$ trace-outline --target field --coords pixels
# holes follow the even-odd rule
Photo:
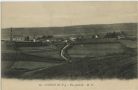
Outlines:
[[[120,40],[119,43],[113,43],[107,44],[109,43],[95,44],[79,44],[75,45],[71,48],[68,51],[69,56],[70,55],[72,62],[67,62],[63,59],[60,56],[60,54],[59,47],[50,46],[44,47],[35,48],[33,47],[28,48],[28,47],[15,50],[16,49],[8,49],[8,50],[4,48],[2,50],[2,77],[9,78],[31,79],[94,79],[99,78],[103,79],[108,78],[131,79],[137,77],[137,53],[136,48],[137,46],[136,41],[124,40]]]
[[[78,45],[74,45],[73,48],[71,48],[68,52],[71,57],[94,57],[106,55],[115,53],[119,53],[123,52],[123,50],[120,44],[116,43],[111,44],[111,43],[107,44],[86,44]]]

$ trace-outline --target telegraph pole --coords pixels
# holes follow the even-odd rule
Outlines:
[[[13,32],[11,27],[10,34],[10,41],[13,41]]]

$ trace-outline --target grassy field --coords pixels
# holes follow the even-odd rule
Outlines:
[[[2,77],[10,78],[35,79],[92,79],[99,78],[103,79],[108,78],[131,79],[137,77],[137,60],[136,43],[132,43],[131,41],[120,41],[123,45],[114,44],[110,44],[86,45],[88,44],[84,45],[75,46],[70,49],[69,54],[76,55],[74,54],[81,55],[77,57],[73,57],[71,63],[65,62],[62,58],[57,58],[57,56],[59,57],[59,53],[57,48],[53,48],[49,47],[44,49],[46,50],[42,50],[45,48],[41,48],[37,49],[31,48],[31,50],[30,51],[28,47],[28,51],[23,51],[27,53],[20,52],[19,48],[17,51],[13,50],[5,50],[7,49],[2,50]],[[36,51],[42,52],[38,56],[37,53],[29,54],[27,54],[31,52],[35,52]],[[79,57],[83,55],[85,56],[83,57]],[[43,53],[46,52],[48,53]]]
[[[72,58],[77,57],[94,57],[101,56],[109,54],[118,53],[120,53],[124,51],[122,47],[119,43],[111,43],[107,44],[85,44],[75,45],[71,48],[69,49],[68,53]]]
[[[34,72],[31,74],[25,74],[20,77],[23,78],[29,78],[46,79],[80,79],[94,79],[99,78],[103,79],[108,78],[112,78],[129,79],[136,78],[136,72],[137,74],[136,67],[137,67],[136,56],[130,56],[126,54],[122,54],[120,55],[112,55],[103,57],[95,58],[87,58],[81,59],[77,58],[71,63],[67,63],[62,65],[49,68]]]

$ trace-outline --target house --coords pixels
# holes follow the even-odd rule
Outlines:
[[[71,37],[69,39],[72,41],[74,41],[78,38],[74,37]]]
[[[91,37],[95,39],[99,38],[99,35],[96,34]]]
[[[17,37],[13,37],[12,40],[15,41],[24,41],[26,39],[23,37],[18,37],[20,36]]]
[[[124,39],[126,37],[123,35],[119,35],[118,34],[117,39]]]

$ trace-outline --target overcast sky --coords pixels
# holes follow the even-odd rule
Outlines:
[[[9,3],[2,3],[2,28],[11,27],[39,27],[64,26],[77,25],[96,24],[103,24],[116,23],[120,23],[137,22],[138,13],[137,8],[138,3],[136,2],[17,2],[11,2],[13,3],[7,2]]]

